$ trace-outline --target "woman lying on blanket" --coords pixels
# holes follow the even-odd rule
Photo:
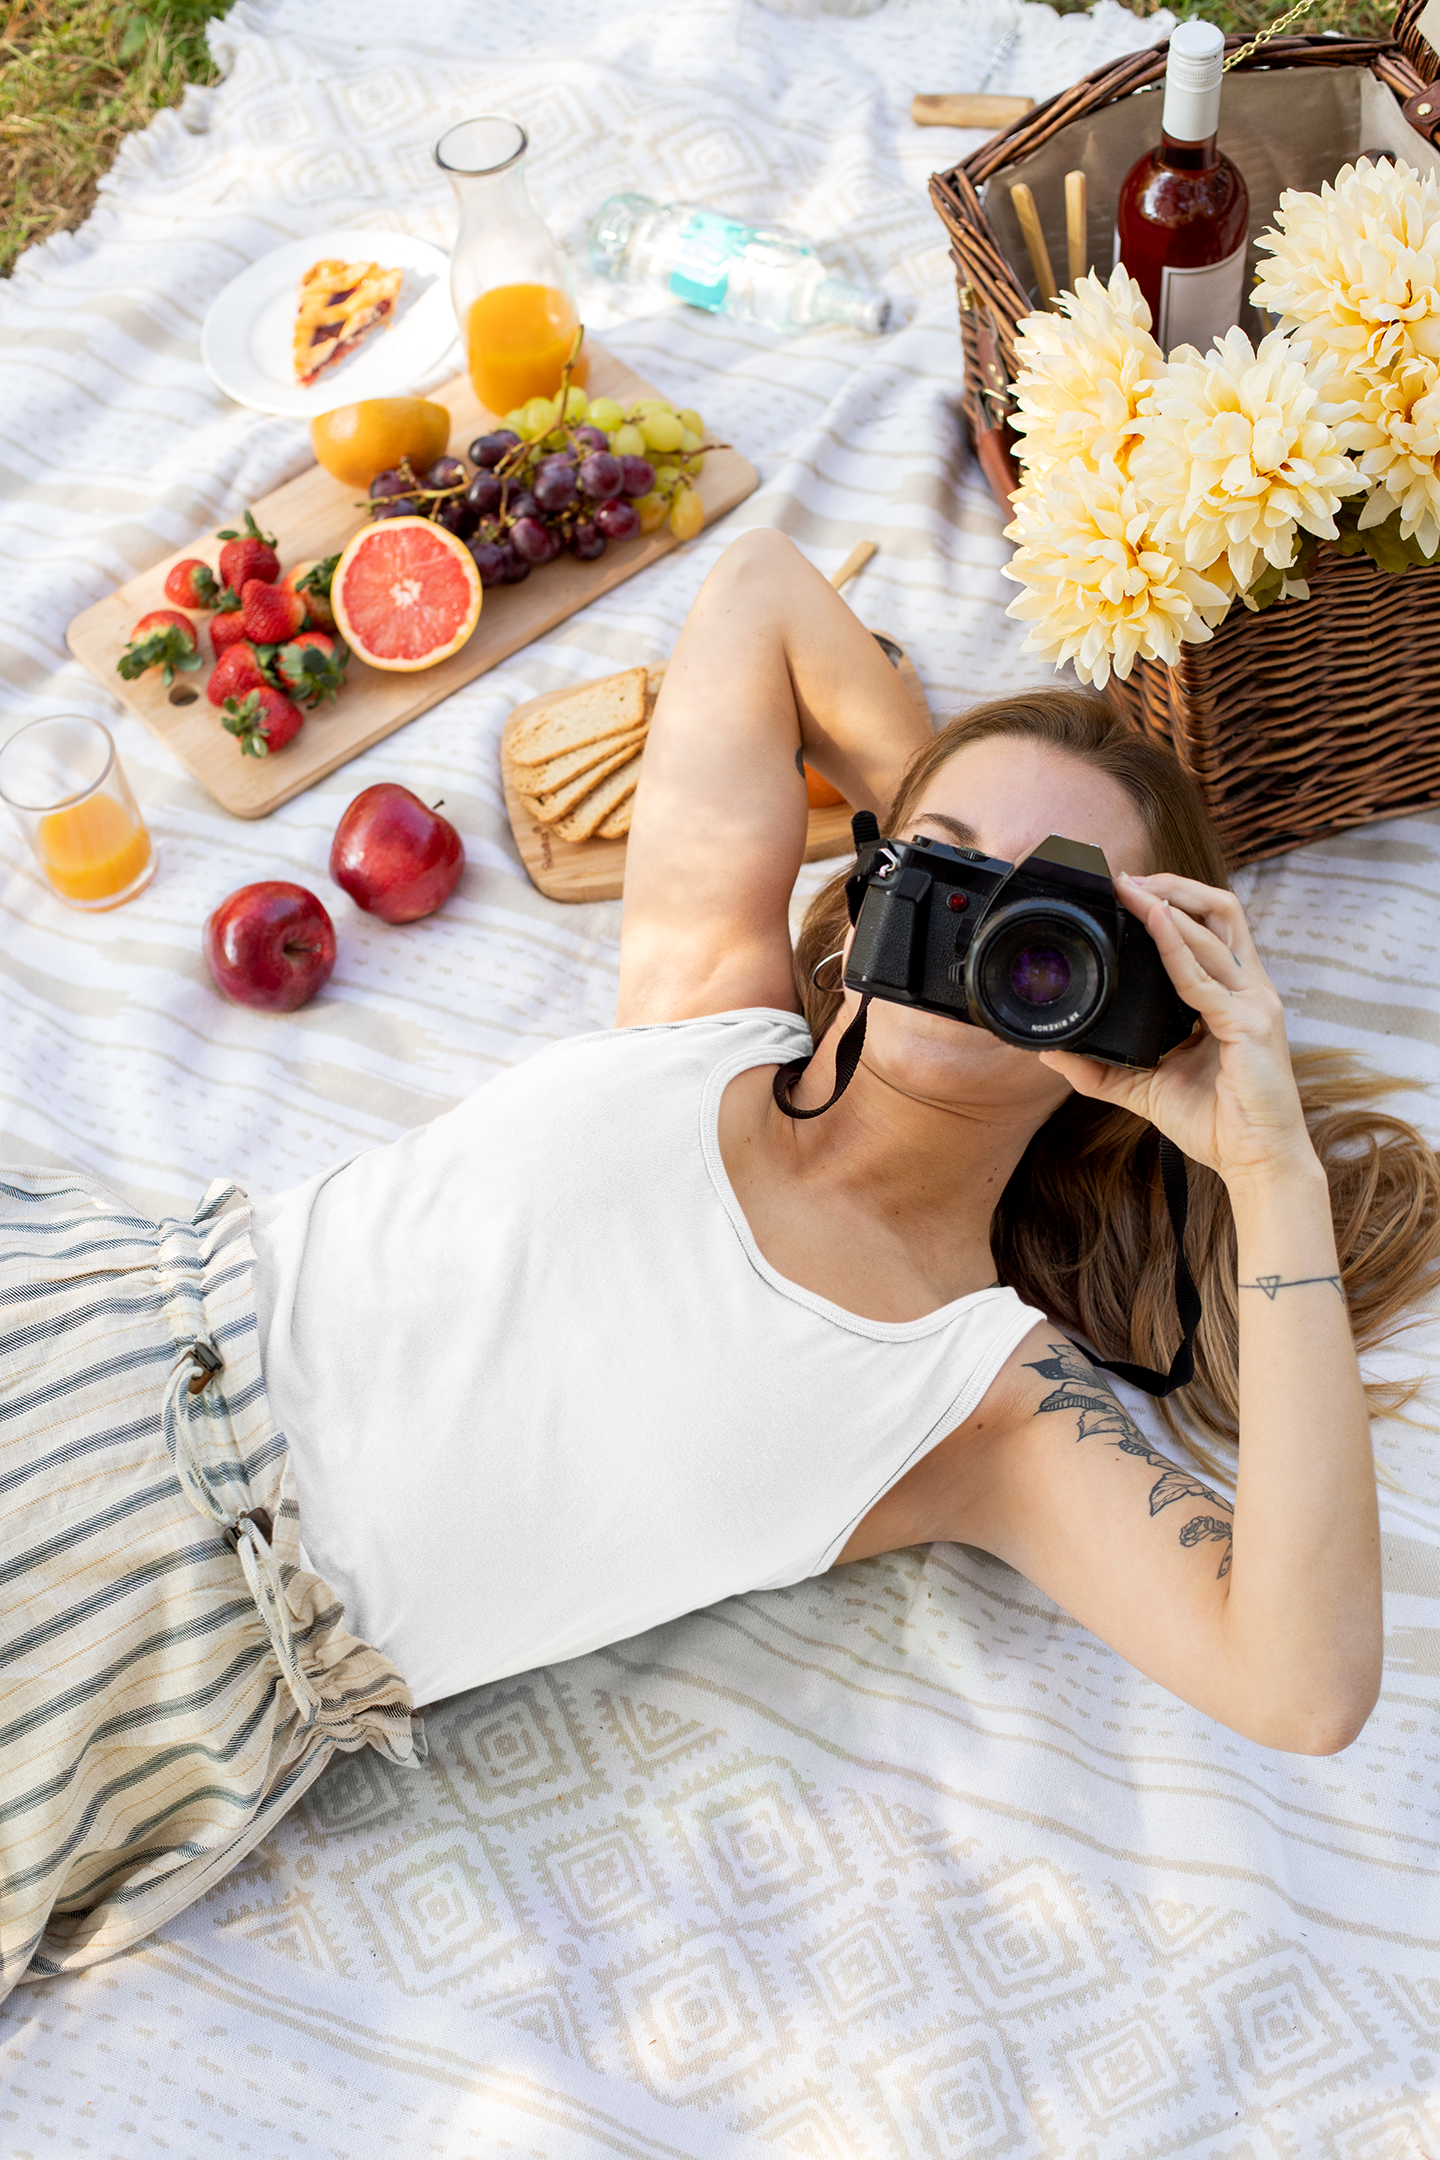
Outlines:
[[[1430,1275],[1440,1242],[1436,1159],[1408,1126],[1359,1108],[1332,1058],[1297,1089],[1281,1012],[1197,798],[1173,760],[1076,691],[1029,693],[974,710],[934,737],[875,641],[783,537],[754,532],[726,552],[693,608],[664,681],[629,844],[617,1029],[553,1045],[402,1141],[362,1154],[248,1215],[216,1187],[191,1223],[149,1224],[96,1187],[49,1174],[10,1176],[1,1306],[9,1316],[0,1428],[8,1684],[0,1727],[0,1979],[86,1964],[138,1939],[235,1863],[340,1747],[418,1753],[410,1706],[613,1642],[708,1602],[928,1540],[962,1540],[1002,1557],[1151,1678],[1262,1747],[1325,1754],[1354,1740],[1377,1697],[1382,1647],[1375,1481],[1355,1345],[1391,1323]],[[876,997],[858,1065],[842,1090],[860,998],[836,985],[849,928],[840,880],[817,899],[801,943],[802,1019],[786,915],[807,829],[801,753],[891,835],[1016,860],[1052,834],[1100,847],[1199,1030],[1152,1070],[1011,1046],[983,1027]],[[1148,1444],[1090,1356],[1162,1366],[1176,1349],[1175,1251],[1160,1175],[1161,1136],[1189,1158],[1191,1254],[1202,1298],[1189,1424],[1241,1442],[1234,1503]]]

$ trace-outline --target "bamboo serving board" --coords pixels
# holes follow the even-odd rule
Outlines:
[[[506,806],[515,840],[528,875],[541,893],[556,901],[576,903],[618,899],[623,893],[627,847],[626,839],[566,842],[533,818],[520,797],[508,748],[514,731],[523,721],[593,686],[588,684],[548,693],[516,708],[508,718],[502,737],[501,767]],[[843,804],[810,810],[803,861],[810,862],[850,851],[852,811]],[[896,666],[921,712],[930,720],[928,705],[913,664],[903,650]],[[651,707],[665,670],[650,670],[646,706]]]
[[[270,758],[245,757],[203,693],[210,666],[178,678],[167,692],[156,670],[128,684],[116,674],[116,661],[140,615],[164,605],[163,580],[176,560],[197,556],[218,569],[219,537],[210,531],[77,616],[67,630],[68,646],[110,692],[156,734],[223,808],[239,818],[261,818],[680,544],[667,529],[612,546],[590,564],[565,554],[519,584],[486,591],[478,624],[468,642],[448,660],[418,673],[385,673],[352,659],[337,703],[315,709],[294,742]],[[364,522],[359,490],[332,479],[317,465],[252,505],[258,525],[276,536],[283,565],[336,553]],[[751,494],[759,479],[753,466],[735,450],[709,451],[697,485],[708,525]],[[467,375],[425,394],[452,412],[451,446],[459,453],[496,419],[479,405]],[[614,356],[591,341],[589,391],[626,403],[657,392]]]

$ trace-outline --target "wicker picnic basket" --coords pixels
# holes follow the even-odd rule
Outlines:
[[[1440,563],[1394,576],[1322,542],[1307,601],[1289,601],[1258,614],[1234,605],[1209,643],[1183,647],[1176,666],[1138,659],[1125,683],[1112,679],[1105,694],[1135,724],[1170,743],[1205,794],[1233,866],[1286,851],[1364,822],[1440,803],[1440,696],[1433,671],[1440,644]],[[1063,175],[1076,166],[1089,174],[1089,260],[1108,275],[1116,192],[1128,164],[1157,137],[1166,48],[1162,45],[1100,68],[996,135],[959,166],[932,179],[930,192],[950,237],[959,288],[966,418],[984,471],[1003,507],[1018,479],[1006,424],[1018,318],[1034,308],[1028,258],[1009,200],[1009,185],[1023,178],[1035,195],[1053,262],[1065,262]],[[1391,39],[1279,36],[1242,58],[1226,79],[1221,142],[1247,174],[1252,206],[1251,241],[1268,224],[1285,186],[1314,188],[1361,149],[1389,150],[1439,172],[1440,96],[1428,93],[1440,62],[1418,26],[1430,0],[1401,0]]]

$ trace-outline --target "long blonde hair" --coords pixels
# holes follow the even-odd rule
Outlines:
[[[1000,1198],[990,1231],[999,1278],[1059,1323],[1080,1330],[1100,1355],[1166,1370],[1180,1337],[1173,1292],[1173,1246],[1158,1168],[1158,1134],[1130,1112],[1072,1095],[1036,1133]],[[1310,1135],[1328,1177],[1344,1291],[1358,1348],[1370,1348],[1392,1334],[1440,1269],[1440,1163],[1420,1132],[1373,1105],[1409,1083],[1371,1074],[1343,1053],[1312,1050],[1292,1057]],[[1152,864],[1218,887],[1229,885],[1223,851],[1197,790],[1169,751],[1137,732],[1093,693],[1060,689],[1027,693],[978,706],[945,726],[910,765],[881,829],[902,833],[930,780],[958,750],[989,737],[1020,738],[1058,749],[1116,780],[1136,805],[1150,840]],[[1238,1307],[1235,1235],[1225,1187],[1214,1172],[1191,1162],[1187,1255],[1204,1304],[1192,1385],[1160,1406],[1169,1428],[1207,1463],[1200,1437],[1233,1444],[1238,1437]],[[842,991],[811,984],[811,968],[843,943],[847,925],[843,871],[820,891],[807,912],[796,950],[797,986],[816,1042],[842,1008]],[[1399,1407],[1419,1394],[1421,1382],[1391,1382],[1368,1387],[1372,1412]]]

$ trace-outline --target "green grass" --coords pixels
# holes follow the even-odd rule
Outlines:
[[[124,135],[146,124],[156,110],[178,103],[187,82],[208,83],[215,79],[204,37],[204,23],[227,10],[228,0],[26,0],[0,0],[0,275],[7,275],[24,246],[79,224],[93,205],[98,179],[107,170]],[[1295,29],[1338,30],[1369,36],[1387,28],[1394,0],[1317,0]],[[1251,35],[1284,11],[1267,0],[1172,0],[1180,14],[1203,14],[1229,32]],[[1137,16],[1155,13],[1161,0],[1128,0]],[[1089,0],[1053,0],[1062,13],[1076,12]]]
[[[1228,34],[1253,36],[1286,13],[1288,0],[1125,0],[1133,13],[1141,17],[1156,13],[1162,4],[1170,5],[1179,18],[1198,16],[1215,22]],[[1316,0],[1309,10],[1290,26],[1294,34],[1338,31],[1355,36],[1387,35],[1396,0]],[[1090,0],[1050,0],[1060,13],[1078,12],[1088,5]]]
[[[178,103],[187,82],[215,81],[203,33],[208,18],[225,12],[230,0],[152,0],[137,6],[114,0],[0,0],[0,275],[8,274],[23,247],[81,222],[93,204],[98,179],[107,170],[124,135],[144,126],[158,109]]]

